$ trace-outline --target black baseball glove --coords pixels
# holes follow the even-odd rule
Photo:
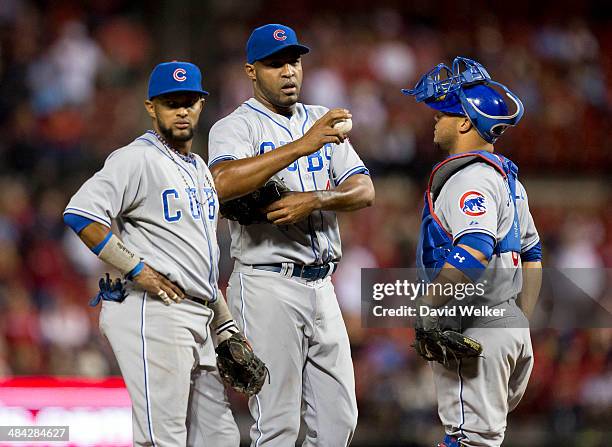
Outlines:
[[[268,222],[266,215],[261,210],[281,198],[283,193],[290,190],[282,183],[272,180],[267,183],[262,187],[244,196],[224,202],[220,206],[220,212],[223,217],[232,220],[237,221],[242,225],[247,225]]]
[[[235,333],[228,339],[224,341],[216,348],[217,358],[217,364],[220,375],[225,383],[231,387],[236,391],[251,396],[256,395],[260,391],[264,384],[269,373],[265,364],[254,353],[246,338],[240,333]]]
[[[413,345],[417,353],[428,361],[436,361],[446,366],[448,365],[450,360],[459,360],[463,358],[473,357],[477,357],[481,355],[483,350],[481,343],[472,338],[452,330],[443,330],[438,328],[427,330],[416,327],[416,339]]]

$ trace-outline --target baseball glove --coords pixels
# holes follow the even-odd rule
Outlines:
[[[228,339],[224,341],[216,348],[217,358],[217,363],[220,375],[225,383],[231,387],[236,391],[251,396],[256,395],[262,388],[269,373],[266,366],[254,353],[246,338],[240,333],[235,333]]]
[[[89,306],[95,307],[102,300],[119,302],[123,302],[127,296],[127,292],[124,288],[124,284],[122,280],[118,278],[113,281],[110,278],[110,274],[106,273],[104,278],[99,279],[99,291],[96,296],[89,301]]]
[[[481,355],[483,350],[481,343],[472,338],[455,331],[451,330],[432,329],[428,330],[416,328],[416,339],[413,345],[417,353],[428,361],[436,361],[446,366],[449,364],[449,360],[458,360],[471,357],[477,357]]]
[[[262,187],[244,196],[224,202],[220,206],[220,212],[223,217],[232,220],[237,221],[242,225],[247,225],[268,222],[266,214],[262,212],[262,209],[281,198],[283,193],[290,190],[282,183],[272,180],[267,183]]]

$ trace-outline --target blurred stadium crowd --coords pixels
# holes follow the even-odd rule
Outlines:
[[[595,268],[612,267],[612,194],[609,186],[612,157],[608,134],[612,124],[612,28],[592,14],[549,18],[519,16],[501,20],[499,13],[451,21],[437,17],[424,2],[416,2],[418,14],[401,13],[391,7],[372,10],[357,7],[352,17],[341,17],[325,7],[315,12],[299,2],[306,14],[288,13],[283,22],[295,27],[312,52],[304,58],[304,102],[350,108],[355,126],[350,139],[371,170],[377,189],[377,205],[352,216],[341,216],[345,260],[334,279],[353,345],[361,419],[357,442],[375,435],[378,442],[433,438],[441,434],[435,416],[431,375],[426,364],[413,355],[410,330],[368,330],[360,325],[359,278],[361,267],[413,266],[422,190],[428,170],[441,156],[431,144],[433,120],[429,110],[400,94],[399,88],[412,86],[422,72],[458,53],[481,61],[496,79],[507,84],[525,101],[526,117],[501,140],[498,149],[518,163],[531,198],[532,211],[544,242],[546,265]],[[244,44],[252,27],[282,17],[263,15],[261,1],[231,15],[238,2],[208,2],[216,32],[185,40],[186,48],[161,48],[159,40],[179,29],[155,29],[134,3],[119,0],[86,2],[85,6],[66,2],[34,2],[3,0],[0,4],[0,344],[0,375],[71,375],[102,376],[119,373],[111,352],[97,330],[97,309],[86,307],[105,268],[62,224],[61,213],[71,194],[95,171],[112,150],[130,141],[150,126],[142,107],[149,70],[161,60],[189,57],[203,68],[205,89],[211,91],[194,148],[205,157],[207,132],[211,124],[250,96],[250,86],[243,73]],[[533,333],[536,364],[526,398],[511,420],[517,439],[541,439],[547,432],[573,446],[599,446],[612,421],[612,329],[558,332],[550,330]],[[222,284],[231,270],[226,222],[221,221],[220,242],[224,251]],[[236,400],[241,415],[247,412],[243,401]]]

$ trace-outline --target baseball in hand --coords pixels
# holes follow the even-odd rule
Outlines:
[[[341,133],[346,134],[351,131],[352,127],[352,121],[349,117],[348,119],[344,119],[337,122],[333,125],[333,128],[339,130]]]

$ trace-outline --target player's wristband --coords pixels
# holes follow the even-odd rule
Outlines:
[[[217,345],[221,343],[239,331],[239,330],[230,312],[226,302],[219,290],[219,295],[216,301],[209,304],[209,306],[213,311],[214,315],[211,323],[211,327],[215,332],[217,341]]]
[[[129,280],[133,280],[144,268],[145,264],[142,260],[136,265],[136,267],[126,274],[126,278]]]
[[[230,320],[223,323],[216,328],[217,343],[219,344],[228,339],[234,334],[240,332],[234,320]]]
[[[464,273],[471,281],[476,282],[480,277],[486,268],[486,267],[464,248],[457,246],[456,245],[446,258],[446,262]]]
[[[111,236],[107,238],[106,242],[100,251],[98,256],[98,258],[114,267],[124,275],[135,274],[133,273],[141,262],[141,258],[127,248],[120,239],[113,234],[109,233]]]

